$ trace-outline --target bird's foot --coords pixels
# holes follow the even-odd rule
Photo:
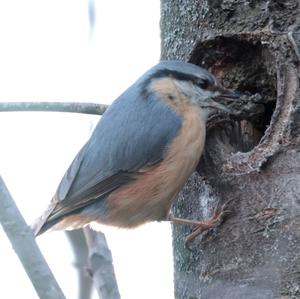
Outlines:
[[[209,219],[202,221],[191,220],[179,218],[174,217],[172,214],[169,214],[169,220],[173,222],[173,223],[194,225],[195,227],[192,231],[186,238],[185,242],[186,244],[194,240],[199,234],[203,233],[203,232],[216,227],[220,225],[221,224],[223,220],[225,215],[228,211],[225,210],[227,203],[220,206],[222,207],[217,207],[214,211],[213,215]]]

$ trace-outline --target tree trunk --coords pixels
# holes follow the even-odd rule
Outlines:
[[[202,219],[210,216],[217,204],[229,202],[227,215],[222,225],[211,231],[197,238],[186,249],[183,238],[191,231],[191,227],[173,225],[175,279],[175,299],[245,298],[249,299],[292,298],[300,298],[300,101],[299,88],[300,30],[299,5],[296,0],[245,1],[219,0],[161,0],[162,21],[162,59],[179,59],[191,62],[209,69],[227,87],[252,93],[259,93],[261,97],[256,109],[263,107],[263,113],[250,115],[243,120],[224,119],[208,130],[205,150],[198,168],[198,172],[193,175],[181,193],[174,207],[174,216],[192,219]]]

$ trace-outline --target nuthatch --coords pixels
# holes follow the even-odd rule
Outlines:
[[[196,65],[177,61],[165,61],[159,63],[148,71],[111,104],[100,120],[90,138],[76,156],[63,178],[47,210],[34,226],[37,235],[51,229],[80,228],[92,222],[96,222],[120,227],[131,228],[147,222],[167,220],[172,202],[196,167],[202,153],[205,141],[206,123],[208,116],[217,110],[231,111],[217,100],[221,98],[237,98],[237,94],[220,86],[212,74]],[[223,211],[218,211],[209,221],[204,222],[175,218],[171,216],[170,220],[180,223],[193,224],[199,226],[190,237],[194,239],[195,233],[216,225],[219,221]]]

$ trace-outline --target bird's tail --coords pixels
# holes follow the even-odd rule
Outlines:
[[[47,222],[50,216],[54,210],[56,206],[56,204],[52,201],[48,207],[45,211],[40,217],[35,220],[31,226],[32,230],[34,231],[34,235],[37,236],[48,230],[50,228],[47,224]]]
[[[34,235],[37,236],[47,231],[52,230],[69,230],[78,229],[83,227],[87,225],[91,222],[91,218],[87,215],[85,216],[79,213],[82,208],[78,208],[78,214],[69,213],[58,216],[54,213],[57,207],[58,202],[55,197],[54,197],[45,212],[37,219],[34,222],[31,226],[34,232]]]

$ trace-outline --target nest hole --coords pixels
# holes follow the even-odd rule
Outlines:
[[[248,37],[248,39],[242,36],[234,37],[219,37],[199,43],[191,54],[190,62],[196,64],[205,68],[212,72],[225,87],[249,94],[257,94],[260,96],[257,105],[257,110],[243,120],[239,120],[244,128],[247,121],[246,127],[250,125],[255,132],[251,148],[257,144],[269,125],[276,105],[276,84],[277,84],[275,59],[268,48],[268,44],[264,43],[259,40],[254,40]],[[246,151],[250,150],[249,146],[243,146],[238,150]]]

